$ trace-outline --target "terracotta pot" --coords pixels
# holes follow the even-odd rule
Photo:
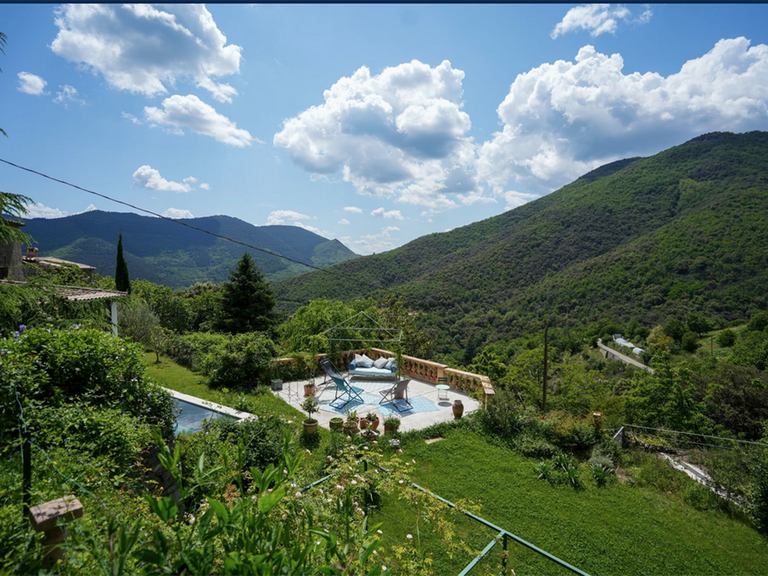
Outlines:
[[[310,386],[305,385],[304,388],[304,396],[306,397],[311,396],[315,394],[315,387],[314,385]]]
[[[452,408],[455,419],[458,419],[462,417],[464,410],[463,402],[458,399],[454,401]]]
[[[361,430],[363,430],[367,429],[370,422],[367,418],[361,418],[359,421],[359,426]]]
[[[371,429],[376,430],[377,430],[380,424],[380,419],[377,417],[374,421],[368,420],[368,424]]]

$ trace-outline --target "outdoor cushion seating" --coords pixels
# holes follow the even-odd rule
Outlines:
[[[396,377],[396,363],[393,361],[389,363],[389,367],[376,368],[376,366],[370,367],[363,367],[358,364],[356,360],[353,360],[349,365],[349,375],[352,376],[371,377],[393,379]]]
[[[411,379],[405,379],[397,381],[389,390],[380,391],[382,398],[378,404],[392,403],[399,412],[413,409],[408,397],[408,386]]]

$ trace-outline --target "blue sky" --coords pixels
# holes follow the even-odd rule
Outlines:
[[[0,139],[0,157],[174,218],[228,214],[254,224],[296,224],[341,241],[360,254],[385,251],[423,235],[448,230],[499,214],[558,188],[591,169],[622,157],[653,154],[704,132],[767,130],[768,122],[768,5],[165,5],[4,5],[0,5],[0,29],[9,39],[0,59],[0,125],[10,137]],[[30,215],[56,217],[93,209],[120,211],[119,206],[0,164],[0,190],[24,194],[36,201]]]

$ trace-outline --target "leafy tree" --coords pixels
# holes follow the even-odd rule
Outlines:
[[[706,317],[701,312],[692,312],[687,319],[687,326],[689,330],[700,336],[707,332],[710,328],[710,323]]]
[[[191,326],[190,315],[188,308],[187,300],[175,294],[170,287],[164,286],[145,280],[135,280],[131,286],[132,293],[140,297],[146,301],[157,316],[162,327],[177,332],[184,332],[190,330]]]
[[[665,324],[663,330],[664,334],[668,336],[677,342],[681,342],[684,334],[685,334],[685,326],[680,320],[676,318],[672,318]]]
[[[5,220],[7,218],[18,222],[22,216],[27,213],[26,205],[32,202],[32,198],[17,194],[4,192],[0,192],[0,233],[0,244],[8,244],[17,241],[21,243],[28,243],[32,240],[30,236],[22,232],[19,227],[8,224]]]
[[[129,275],[128,266],[123,254],[123,249],[122,232],[120,232],[117,248],[116,266],[115,279],[116,289],[120,291],[125,291],[130,293],[131,288]]]
[[[215,323],[215,319],[220,316],[220,311],[221,285],[210,282],[206,282],[202,283],[198,282],[188,288],[177,293],[177,295],[184,299],[189,316],[189,329],[193,331],[210,331],[213,327]]]
[[[276,316],[273,310],[276,303],[276,298],[270,284],[265,281],[264,274],[255,264],[250,255],[246,252],[239,261],[236,269],[230,273],[229,281],[224,284],[222,289],[221,310],[218,327],[224,331],[235,334],[256,331],[270,331],[276,323]]]
[[[167,339],[165,332],[161,326],[159,318],[145,301],[139,298],[132,298],[127,302],[120,304],[119,319],[121,335],[128,337],[154,351],[156,355],[156,363],[160,363],[159,354]]]
[[[698,337],[696,333],[692,331],[689,331],[683,334],[682,341],[682,349],[690,353],[694,353],[699,347]]]
[[[730,329],[726,329],[719,333],[717,337],[717,342],[719,346],[725,348],[733,346],[736,340],[736,335],[734,331]]]
[[[398,328],[402,330],[402,350],[403,354],[429,359],[433,341],[419,325],[422,318],[422,312],[408,307],[403,297],[390,293],[381,299],[377,303],[381,311],[382,324],[388,328]]]
[[[768,325],[768,311],[762,311],[756,310],[751,313],[749,324],[748,322],[747,329],[749,331],[763,331]]]

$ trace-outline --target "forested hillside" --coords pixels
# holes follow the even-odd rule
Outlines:
[[[634,318],[649,325],[667,317],[698,311],[727,320],[748,316],[749,309],[767,305],[764,293],[768,272],[768,133],[754,132],[743,134],[709,133],[649,158],[625,159],[600,168],[549,195],[504,214],[450,232],[422,237],[396,250],[339,264],[326,272],[312,273],[278,283],[278,300],[285,310],[292,310],[311,299],[323,297],[352,298],[388,289],[405,295],[409,305],[424,310],[424,320],[438,338],[438,345],[443,351],[480,345],[528,331],[548,317],[551,323],[564,326],[607,318],[622,322]]]
[[[114,275],[116,247],[119,231],[123,232],[125,253],[131,278],[139,278],[177,288],[183,288],[198,282],[222,282],[246,250],[272,281],[305,273],[309,268],[244,247],[162,219],[127,213],[93,211],[57,219],[26,219],[24,230],[34,238],[42,256],[52,256],[95,266],[100,274]],[[200,228],[316,266],[325,267],[357,256],[337,240],[329,240],[304,229],[292,226],[255,226],[228,215],[182,220]]]

